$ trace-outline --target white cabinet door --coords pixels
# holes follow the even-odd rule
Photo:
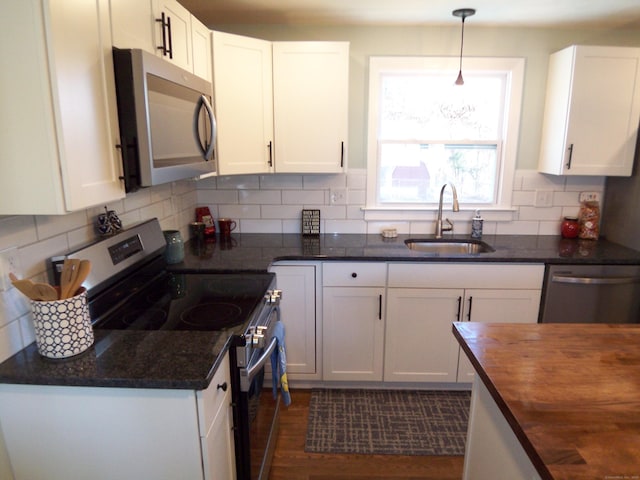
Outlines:
[[[346,165],[348,122],[348,90],[349,46],[348,42],[273,42],[273,83],[275,135],[276,139],[275,150],[276,171],[280,173],[341,173]]]
[[[572,46],[553,54],[550,58],[539,168],[541,172],[559,175],[596,175],[629,176],[632,170],[640,113],[640,91],[637,87],[640,82],[640,48],[616,47]]]
[[[124,197],[124,186],[121,180],[121,158],[116,146],[119,142],[108,4],[107,0],[77,3],[29,0],[4,4],[0,18],[0,42],[7,47],[2,49],[3,63],[12,67],[0,69],[0,84],[7,95],[3,95],[0,126],[0,214],[61,214],[111,202]]]
[[[153,11],[152,0],[141,0],[137,1],[125,0],[109,0],[110,6],[112,36],[113,46],[124,49],[127,48],[139,48],[155,55],[157,51],[154,39],[154,33],[156,28],[156,24]]]
[[[274,146],[273,127],[272,58],[271,43],[267,41],[214,31],[212,35],[214,89],[216,114],[218,121],[218,173],[222,175],[260,173],[267,173],[273,171],[273,150]]]
[[[287,363],[287,371],[289,380],[318,373],[316,367],[316,299],[315,266],[311,265],[303,265],[299,266],[274,266],[269,269],[277,275],[277,286],[283,293],[280,305],[281,317],[285,327],[285,336]]]
[[[452,323],[457,321],[464,291],[453,289],[433,289],[389,288],[387,292],[387,323],[385,345],[384,382],[456,382],[459,345],[452,333]]]
[[[385,289],[377,287],[324,287],[323,292],[323,380],[378,381],[382,380],[384,335],[384,299]]]
[[[203,444],[203,456],[205,460],[205,480],[236,480],[235,455],[232,419],[232,411],[230,395],[228,401],[219,412],[211,426],[210,432]]]
[[[193,64],[193,73],[198,76],[205,79],[210,82],[212,81],[212,58],[211,31],[195,17],[191,14],[191,40]]]
[[[235,451],[233,433],[232,406],[229,354],[227,353],[221,362],[207,390],[196,392],[199,428],[201,437],[202,457],[202,462],[204,470],[204,480],[235,480],[236,476],[235,461]]]
[[[164,22],[156,22],[156,30],[155,37],[156,47],[158,54],[167,60],[188,71],[193,72],[191,18],[191,13],[175,0],[153,0],[158,3],[154,4],[155,19],[160,20],[164,18]]]
[[[470,289],[465,292],[464,307],[462,317],[465,321],[492,323],[536,323],[538,318],[541,290],[514,290],[502,289],[498,290]],[[460,349],[457,382],[473,382],[474,370],[464,351]]]

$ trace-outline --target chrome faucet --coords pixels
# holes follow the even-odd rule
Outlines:
[[[447,184],[443,184],[440,194],[438,212],[436,223],[435,238],[439,239],[442,238],[442,231],[453,231],[453,224],[447,217],[445,220],[449,225],[443,226],[442,214],[443,200],[443,194]],[[449,183],[453,194],[452,211],[457,213],[459,210],[459,205],[455,186],[451,183]]]

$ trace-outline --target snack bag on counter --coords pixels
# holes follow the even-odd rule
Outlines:
[[[581,239],[596,240],[599,238],[599,232],[600,212],[599,203],[596,201],[585,201],[587,202],[582,202],[579,213],[579,224],[580,224],[578,237]]]

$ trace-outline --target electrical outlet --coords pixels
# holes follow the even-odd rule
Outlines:
[[[330,203],[333,205],[347,205],[347,189],[330,189]]]
[[[18,278],[22,278],[22,270],[18,251],[18,247],[11,247],[0,252],[0,291],[7,291],[11,286],[11,282],[9,278],[9,273],[14,273]]]
[[[536,190],[535,192],[534,207],[549,207],[553,206],[553,191],[549,190]]]
[[[580,192],[579,197],[579,202],[595,201],[599,202],[600,200],[600,193],[598,192]]]

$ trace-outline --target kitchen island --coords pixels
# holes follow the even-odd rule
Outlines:
[[[465,480],[534,478],[563,480],[576,479],[627,480],[640,478],[640,336],[640,325],[606,324],[534,324],[530,325],[454,323],[453,332],[478,373],[474,382],[467,449],[465,455]]]

